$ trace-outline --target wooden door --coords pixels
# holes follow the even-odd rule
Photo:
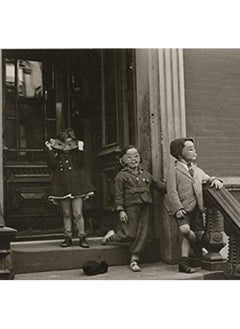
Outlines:
[[[102,51],[101,56],[102,98],[102,142],[101,151],[98,155],[101,161],[102,195],[102,205],[104,210],[108,211],[112,211],[114,206],[114,178],[119,168],[118,154],[121,148],[129,144],[135,144],[136,140],[136,120],[135,97],[135,70],[134,51],[129,49],[107,49]]]
[[[3,107],[4,157],[4,212],[6,225],[18,229],[18,235],[30,236],[35,234],[52,233],[59,231],[61,224],[57,208],[53,206],[48,202],[47,198],[50,179],[50,173],[46,166],[44,141],[56,134],[57,127],[61,118],[57,117],[55,93],[54,67],[49,56],[40,51],[12,51],[3,51]]]

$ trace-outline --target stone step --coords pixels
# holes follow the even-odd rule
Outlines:
[[[15,280],[224,280],[223,272],[212,272],[208,271],[197,268],[196,272],[192,274],[180,273],[178,271],[178,265],[173,265],[165,264],[161,262],[156,262],[154,263],[141,264],[142,271],[134,273],[130,270],[128,265],[110,266],[107,273],[92,276],[88,276],[84,274],[81,268],[77,269],[45,272],[29,273],[15,274]]]
[[[73,239],[73,247],[61,248],[62,240],[35,241],[21,242],[17,242],[11,243],[13,265],[15,269],[15,274],[65,270],[78,269],[87,261],[105,261],[110,265],[125,265],[129,263],[129,249],[127,244],[114,244],[103,246],[100,244],[101,238],[89,238],[88,241],[91,247],[87,249],[80,248],[78,245],[78,239]],[[147,244],[141,260],[144,263],[152,263],[160,260],[160,245],[158,240],[149,240]]]

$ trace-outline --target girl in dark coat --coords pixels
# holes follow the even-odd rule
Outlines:
[[[86,240],[86,236],[84,226],[84,221],[82,209],[83,201],[94,194],[94,189],[83,168],[83,142],[76,139],[74,131],[70,128],[59,133],[56,139],[51,139],[44,144],[47,146],[47,162],[48,166],[53,172],[49,198],[54,204],[60,204],[63,212],[64,230],[65,239],[61,246],[64,247],[68,247],[72,245],[72,215],[78,230],[79,245],[84,248],[88,248],[89,246]]]

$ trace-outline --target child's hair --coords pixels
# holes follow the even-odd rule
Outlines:
[[[122,157],[126,154],[128,150],[133,149],[133,148],[136,149],[140,156],[140,163],[142,162],[142,158],[140,153],[138,149],[135,145],[128,145],[122,149],[119,154],[119,161],[122,167],[123,165],[124,167],[124,164],[122,160]]]
[[[73,129],[72,128],[68,128],[66,129],[65,129],[59,132],[59,135],[58,133],[57,137],[60,141],[65,142],[68,137],[69,139],[69,137],[73,139],[74,140],[76,140],[76,137]]]
[[[189,137],[184,137],[186,138],[180,138],[173,140],[170,144],[170,154],[178,160],[180,158],[178,157],[182,155],[182,150],[184,147],[186,141],[190,141],[194,143],[194,141],[193,139]]]

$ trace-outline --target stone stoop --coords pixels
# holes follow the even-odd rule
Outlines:
[[[176,280],[180,281],[185,280],[189,281],[192,280],[224,280],[223,272],[211,272],[197,268],[197,270],[194,274],[178,273],[178,265],[171,265],[160,262],[153,263],[145,263],[141,264],[142,271],[134,273],[129,269],[129,265],[109,266],[107,273],[97,275],[89,276],[85,275],[81,268],[69,270],[43,272],[29,273],[15,274],[15,280],[156,280]]]
[[[63,240],[36,241],[20,242],[15,242],[11,243],[12,256],[15,274],[65,270],[79,269],[87,261],[106,261],[110,266],[115,265],[125,265],[129,263],[129,250],[127,244],[111,244],[103,247],[100,242],[102,238],[89,238],[88,241],[90,245],[90,248],[84,249],[78,246],[78,239],[73,239],[73,247],[63,248],[60,246]],[[152,263],[160,260],[160,245],[158,240],[149,240],[147,244],[141,260],[144,263]]]

